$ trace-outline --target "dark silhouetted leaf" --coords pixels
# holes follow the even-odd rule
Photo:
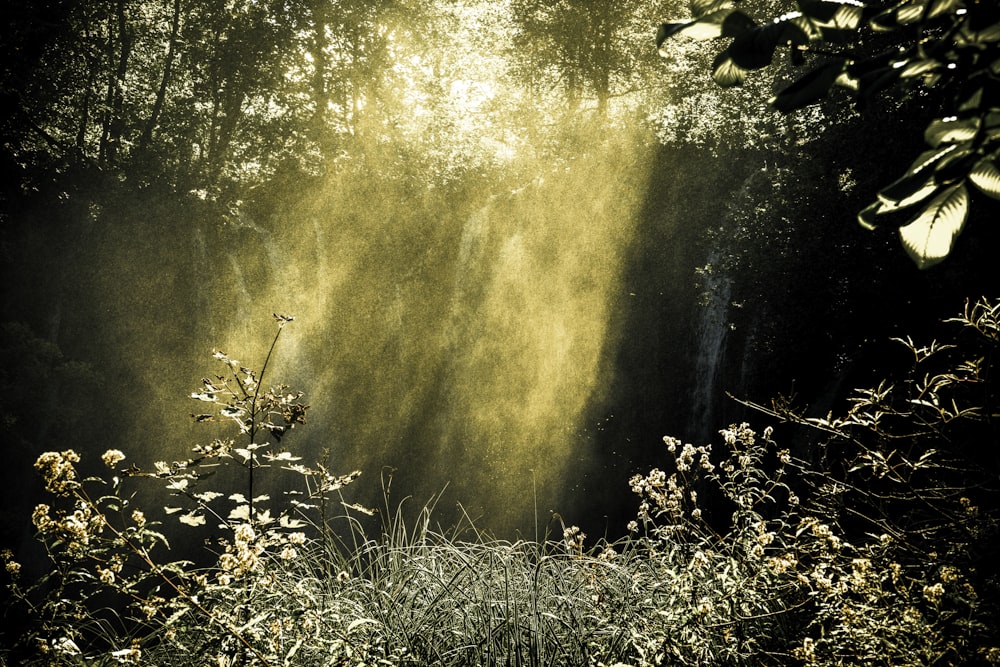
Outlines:
[[[811,26],[800,16],[790,16],[786,19],[748,31],[735,38],[727,51],[735,64],[742,68],[750,70],[763,68],[771,63],[775,51],[778,46],[807,44],[810,40],[810,35],[806,30]]]
[[[878,199],[885,205],[883,212],[903,209],[921,202],[934,194],[938,187],[933,177],[925,171],[914,173],[909,173],[881,190],[878,194]]]
[[[757,25],[753,19],[741,11],[737,10],[733,10],[724,20],[722,24],[722,37],[736,37],[748,30],[755,28]]]
[[[656,42],[658,48],[662,49],[663,42],[670,37],[682,33],[689,37],[696,39],[709,39],[723,37],[735,37],[756,25],[752,19],[739,10],[731,8],[725,8],[688,22],[662,24],[658,30]]]
[[[900,228],[899,232],[904,248],[920,269],[924,269],[943,261],[949,254],[956,238],[961,232],[968,217],[969,205],[968,192],[964,184],[958,184],[942,192],[910,223]]]
[[[907,175],[914,174],[918,174],[933,167],[951,153],[958,149],[958,145],[951,144],[943,148],[938,148],[926,151],[920,154],[911,164],[906,173]]]
[[[691,12],[694,17],[699,18],[717,11],[732,8],[736,5],[732,0],[691,0],[690,5]]]
[[[856,38],[857,31],[864,21],[866,6],[862,3],[851,0],[800,0],[799,5],[805,18],[811,22],[816,30],[821,33],[823,40],[833,43],[848,42]]]
[[[803,14],[821,25],[847,29],[856,29],[862,23],[865,4],[854,0],[799,0],[798,5]]]
[[[713,64],[713,79],[720,87],[731,87],[740,85],[745,81],[748,71],[735,64],[726,50],[718,55]]]
[[[962,35],[968,41],[982,44],[1000,41],[1000,7],[994,2],[971,2],[967,8],[968,20],[963,26]]]
[[[744,34],[736,38],[726,51],[729,57],[736,66],[748,70],[761,69],[771,64],[775,50],[778,44],[776,40],[772,39],[773,35],[759,29]]]
[[[877,94],[895,84],[900,79],[900,70],[892,68],[886,68],[879,70],[875,70],[858,78],[859,86],[859,102],[862,106],[866,104]]]
[[[1000,112],[995,111],[991,111],[984,116],[982,120],[985,133],[985,139],[988,141],[992,141],[1000,139]]]
[[[966,178],[973,167],[980,158],[968,144],[958,144],[957,150],[951,152],[935,165],[934,176],[936,182],[940,184],[951,184]]]
[[[831,87],[844,71],[845,63],[841,61],[831,61],[811,70],[800,77],[769,100],[770,104],[778,110],[786,113],[813,103],[825,97]]]
[[[877,201],[864,209],[858,214],[857,218],[860,225],[867,230],[873,230],[877,228],[876,217],[880,214],[884,212],[884,203]]]

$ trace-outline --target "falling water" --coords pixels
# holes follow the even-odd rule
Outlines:
[[[695,329],[696,342],[694,383],[691,389],[691,431],[704,441],[716,426],[715,420],[715,407],[720,397],[720,382],[729,330],[728,319],[732,288],[732,279],[720,266],[721,254],[718,249],[712,249],[705,267],[699,271],[701,277],[702,301],[699,320]]]

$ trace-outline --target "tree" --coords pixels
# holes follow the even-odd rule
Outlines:
[[[662,53],[668,53],[664,41],[674,36],[730,40],[712,63],[712,78],[722,87],[740,86],[751,72],[771,65],[778,50],[787,50],[793,66],[806,68],[768,100],[777,111],[789,113],[828,98],[838,102],[837,91],[847,91],[860,109],[872,104],[880,94],[891,91],[897,101],[917,94],[942,107],[938,116],[927,125],[923,135],[929,149],[919,154],[902,176],[878,192],[876,201],[857,214],[860,225],[872,230],[887,220],[902,220],[899,232],[903,247],[920,269],[932,266],[946,259],[969,217],[972,197],[969,185],[989,197],[1000,200],[1000,172],[995,161],[1000,154],[1000,82],[996,74],[1000,65],[1000,5],[972,0],[897,0],[888,4],[864,0],[797,0],[798,9],[760,23],[729,0],[692,0],[693,20],[661,24],[656,42]]]

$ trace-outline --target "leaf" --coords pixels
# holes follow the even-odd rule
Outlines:
[[[803,14],[819,24],[844,29],[855,29],[861,25],[865,4],[856,0],[799,0],[797,4]]]
[[[885,212],[884,203],[880,201],[876,201],[858,213],[857,219],[860,226],[867,230],[872,231],[876,229],[877,225],[874,220],[876,216]]]
[[[832,61],[819,66],[804,74],[769,100],[769,104],[779,111],[786,113],[809,105],[822,99],[844,71],[846,63],[842,61]]]
[[[944,260],[950,252],[955,240],[962,230],[968,217],[969,205],[968,191],[963,182],[942,192],[911,222],[899,230],[900,235],[904,248],[920,269],[926,269]]]
[[[1000,12],[995,3],[970,3],[968,10],[968,16],[969,20],[962,25],[962,36],[965,40],[981,45],[1000,41]]]
[[[172,481],[165,487],[172,490],[180,491],[184,491],[188,487],[190,480],[187,478],[179,478]]]
[[[249,505],[240,505],[231,510],[227,518],[234,520],[246,521],[247,523],[250,519],[250,514]]]
[[[927,4],[926,0],[921,0],[904,4],[899,7],[895,13],[895,18],[900,25],[908,25],[921,20],[925,13]]]
[[[190,513],[179,516],[178,519],[181,523],[192,526],[205,525],[205,518],[203,515],[192,512],[188,512]]]
[[[952,184],[956,182],[965,180],[979,157],[967,143],[957,144],[958,149],[949,153],[935,165],[934,178],[938,184]]]
[[[687,36],[696,39],[710,39],[722,37],[734,37],[757,25],[752,19],[741,11],[730,7],[716,11],[691,21],[675,23],[665,23],[660,26],[657,33],[656,44],[661,51],[661,55],[665,55],[662,49],[663,42],[670,37],[683,33]]]
[[[698,18],[717,11],[734,7],[735,3],[731,0],[691,0],[689,7],[693,16]]]
[[[974,168],[969,172],[969,179],[980,191],[989,196],[996,199],[1000,199],[1000,169],[998,169],[992,159],[988,158],[984,158],[978,162]]]
[[[822,35],[822,39],[828,42],[845,42],[853,40],[859,27],[863,24],[866,7],[863,3],[852,0],[799,0],[798,4],[803,14],[815,27]]]
[[[954,143],[968,141],[974,138],[979,130],[981,122],[979,118],[958,119],[957,117],[946,118],[933,120],[927,127],[924,134],[925,141],[932,147],[938,147],[943,143]]]
[[[759,69],[770,65],[777,46],[804,44],[809,43],[810,35],[795,20],[802,21],[801,15],[787,15],[787,17],[774,23],[749,30],[736,37],[727,50],[734,63],[745,69]],[[809,23],[804,22],[807,28]]]
[[[950,154],[958,148],[954,143],[943,148],[939,148],[925,151],[918,156],[911,164],[903,178],[919,174],[934,167]]]
[[[924,76],[925,80],[942,67],[942,63],[934,58],[914,58],[907,61],[900,61],[901,64],[896,67],[899,72],[900,78],[905,79]]]
[[[934,194],[938,187],[932,175],[928,175],[922,172],[908,174],[882,189],[878,194],[878,198],[885,206],[883,212],[902,209],[911,206],[924,200]]]
[[[713,79],[717,85],[724,88],[742,85],[746,78],[748,71],[735,63],[726,50],[719,54],[713,63]]]
[[[296,456],[286,450],[277,454],[269,453],[264,455],[265,459],[272,461],[288,461],[292,462],[301,460],[303,457]]]

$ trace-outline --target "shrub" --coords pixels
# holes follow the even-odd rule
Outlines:
[[[854,394],[841,417],[807,418],[781,400],[760,412],[823,437],[813,452],[779,448],[772,426],[757,434],[747,423],[723,429],[718,442],[697,447],[667,436],[665,465],[629,482],[640,503],[626,538],[589,545],[578,527],[560,524],[562,533],[539,542],[504,542],[479,533],[468,520],[447,531],[433,526],[433,500],[410,525],[386,497],[377,537],[368,536],[363,519],[374,511],[346,501],[341,491],[360,474],[334,475],[323,463],[308,467],[283,447],[288,430],[306,420],[302,394],[280,385],[264,390],[260,376],[219,352],[216,357],[226,370],[192,395],[214,408],[195,419],[232,421],[239,435],[196,448],[187,461],[121,469],[125,454],[112,449],[102,456],[112,479],[78,479],[79,456],[71,450],[43,453],[36,463],[51,501],[37,507],[32,518],[52,566],[42,581],[23,586],[12,554],[5,554],[12,590],[35,624],[9,658],[26,664],[261,665],[855,665],[1000,664],[1000,650],[992,633],[997,620],[996,519],[995,363],[1000,334],[1000,307],[985,300],[966,306],[954,342],[921,346],[908,339],[898,341],[913,359],[906,373]],[[195,529],[222,531],[197,562],[169,559],[162,527],[128,489],[144,480],[161,480],[177,499],[165,514]],[[254,496],[253,479],[265,469],[300,480],[273,514],[266,495]],[[235,466],[247,494],[203,488],[220,467]]]

